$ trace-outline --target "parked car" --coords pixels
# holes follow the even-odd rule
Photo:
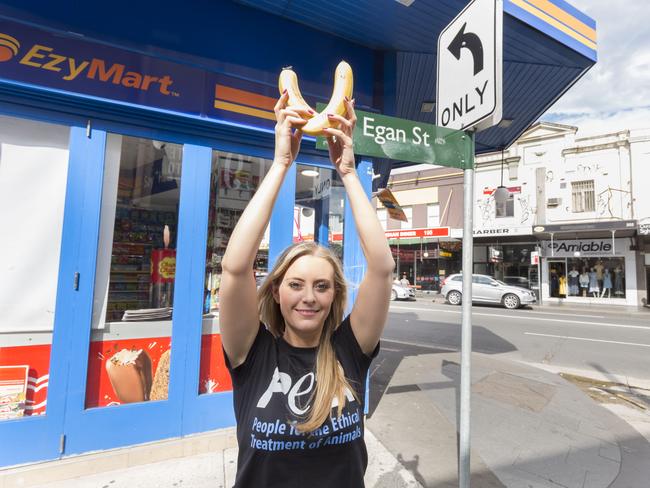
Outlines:
[[[393,301],[398,300],[415,300],[415,293],[413,288],[405,286],[401,284],[397,283],[393,283],[392,286],[391,295],[390,299]]]
[[[536,302],[536,297],[534,293],[528,289],[517,286],[512,286],[486,275],[476,274],[472,274],[472,301],[479,303],[493,303],[502,304],[505,308],[512,309],[516,309],[524,305],[528,305]],[[460,305],[462,301],[462,274],[452,274],[443,281],[441,293],[450,304],[455,305]]]
[[[504,276],[502,281],[508,285],[516,286],[519,287],[529,289],[531,288],[528,278],[519,276]]]

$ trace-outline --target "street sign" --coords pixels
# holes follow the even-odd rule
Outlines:
[[[471,129],[482,130],[498,124],[502,117],[502,62],[503,0],[474,0],[442,31],[438,39],[436,125],[459,130]]]
[[[464,132],[429,124],[359,110],[355,110],[357,121],[353,136],[355,154],[360,155],[387,158],[399,161],[405,161],[459,168],[473,168],[474,161],[472,144]],[[325,137],[318,136],[316,144],[317,149],[327,150],[327,143]],[[322,111],[326,105],[318,103],[317,110]]]

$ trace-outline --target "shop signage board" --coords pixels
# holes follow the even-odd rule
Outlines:
[[[460,130],[472,129],[481,130],[491,127],[499,123],[502,117],[502,84],[503,4],[502,0],[474,0],[442,31],[438,39],[436,117],[437,125]]]
[[[583,257],[598,256],[615,255],[615,250],[612,239],[607,238],[603,239],[562,240],[548,241],[542,241],[541,246],[543,255],[547,257]]]
[[[620,221],[591,222],[570,224],[541,225],[533,227],[533,234],[546,234],[568,232],[590,231],[601,230],[607,230],[612,231],[636,229],[638,223],[634,220],[624,220]]]
[[[521,186],[514,186],[512,187],[507,187],[509,193],[512,194],[517,194],[521,193]],[[487,188],[487,187],[483,189],[483,194],[486,195],[492,195],[496,189],[497,188]]]
[[[473,236],[481,238],[496,236],[531,235],[531,226],[520,226],[518,227],[498,227],[476,228],[473,229]],[[463,238],[463,229],[458,229],[456,228],[451,230],[451,237],[456,238]]]
[[[278,97],[277,87],[240,78],[109,46],[72,35],[63,35],[6,20],[0,20],[0,37],[3,41],[0,46],[0,81],[17,82],[60,91],[76,96],[84,96],[153,109],[160,109],[210,120],[224,120],[272,129],[275,124],[274,106]]]
[[[470,139],[464,132],[435,125],[408,120],[360,110],[356,110],[357,121],[353,136],[355,154],[374,157],[387,158],[395,160],[459,168],[473,168],[473,145]],[[327,143],[325,137],[317,137],[316,149],[327,150]],[[325,104],[317,104],[317,110],[321,111],[325,108]]]
[[[539,260],[540,254],[538,251],[532,251],[530,255],[530,264],[533,266],[535,266],[539,264]]]
[[[450,227],[439,227],[437,228],[423,228],[413,229],[395,230],[393,231],[389,230],[385,231],[386,238],[391,239],[405,239],[423,237],[449,237],[450,233]]]

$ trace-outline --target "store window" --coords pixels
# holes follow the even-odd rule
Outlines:
[[[440,209],[439,204],[427,204],[427,227],[432,228],[440,226]]]
[[[9,117],[0,116],[0,248],[0,370],[0,421],[46,414],[47,406],[50,353],[54,324],[68,164],[68,143],[71,131],[68,127]]]
[[[231,381],[225,366],[218,329],[219,291],[222,271],[221,263],[232,233],[246,206],[253,196],[270,167],[271,161],[260,158],[238,154],[213,151],[212,158],[206,251],[206,266],[204,278],[203,313],[200,368],[198,382],[198,394],[209,394],[232,389]],[[270,227],[267,226],[255,259],[254,274],[258,288],[268,274],[268,258],[270,234]]]
[[[577,296],[597,298],[625,298],[625,267],[624,258],[609,257],[605,258],[567,258],[567,266],[568,296]]]
[[[86,395],[86,408],[99,407],[146,401],[167,399],[171,350],[171,334],[176,261],[176,249],[182,161],[182,146],[162,141],[111,134],[107,137],[93,315]]]
[[[495,199],[495,214],[496,218],[514,217],[514,195],[510,192],[505,202],[501,203],[497,203]]]
[[[591,212],[595,211],[595,199],[594,180],[586,180],[584,181],[580,181],[572,182],[572,209],[573,213]]]
[[[303,165],[298,165],[297,170],[296,190],[294,216],[294,226],[293,241],[316,241],[323,245],[332,247],[338,255],[342,258],[342,245],[345,190],[338,174],[335,170]]]
[[[574,258],[549,260],[548,264],[549,272],[549,293],[551,297],[563,298],[569,297],[600,298],[604,299],[617,298],[625,298],[625,260],[621,257],[594,257],[584,258]]]

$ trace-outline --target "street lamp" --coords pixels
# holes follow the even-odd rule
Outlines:
[[[503,180],[504,158],[504,149],[502,149],[501,174],[501,184],[495,190],[493,195],[497,205],[502,205],[506,203],[510,194],[508,188],[503,185]]]

